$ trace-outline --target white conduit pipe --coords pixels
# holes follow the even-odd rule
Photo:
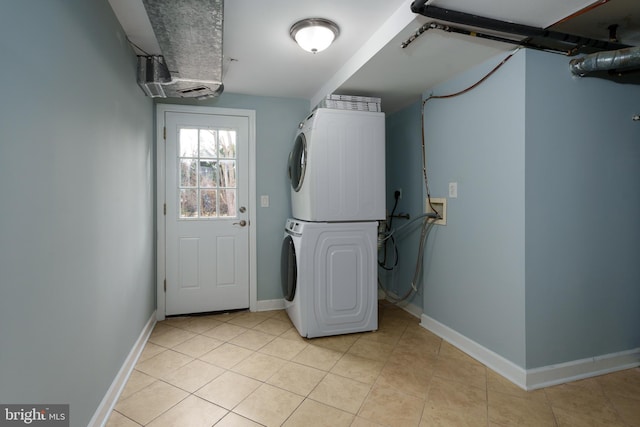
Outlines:
[[[630,47],[612,51],[599,52],[570,60],[570,70],[574,75],[583,76],[591,72],[612,70],[630,68],[640,68],[640,47]]]

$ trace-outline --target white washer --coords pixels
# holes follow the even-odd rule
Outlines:
[[[294,142],[294,146],[289,156],[289,174],[291,186],[292,214],[294,218],[309,221],[360,221],[381,220],[385,219],[385,113],[318,108],[302,123]]]
[[[310,338],[376,330],[378,326],[376,251],[377,239],[377,222],[326,223],[301,221],[289,218],[286,223],[282,251],[282,282],[286,311],[301,336]]]

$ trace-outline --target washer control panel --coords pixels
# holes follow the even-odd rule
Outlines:
[[[291,218],[289,218],[286,223],[285,227],[285,231],[290,234],[298,235],[302,233],[303,224],[299,221],[295,219]]]

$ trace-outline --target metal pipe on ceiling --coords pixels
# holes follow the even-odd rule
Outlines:
[[[567,46],[567,50],[574,54],[587,51],[591,52],[602,50],[616,50],[630,47],[621,44],[593,39],[521,24],[503,21],[448,9],[427,5],[427,0],[415,0],[411,5],[411,10],[415,13],[434,19],[506,34],[516,35],[527,39],[548,40],[561,45]],[[552,50],[560,50],[556,47],[548,46]]]
[[[612,51],[598,52],[578,58],[570,60],[570,70],[574,75],[583,76],[593,72],[618,70],[622,74],[627,70],[640,68],[640,47],[631,47]]]
[[[419,28],[408,39],[400,44],[403,49],[407,47],[425,32],[431,29],[435,29],[447,32],[485,39],[519,46],[558,54],[569,55],[570,52],[562,50],[554,49],[532,43],[527,40],[520,40],[488,34],[482,32],[469,30],[464,28],[446,25],[435,22],[430,22],[423,25]]]

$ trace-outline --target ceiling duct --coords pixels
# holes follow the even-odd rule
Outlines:
[[[217,96],[223,91],[222,78],[223,0],[142,0],[162,53],[162,55],[138,57],[138,83],[148,97],[156,97],[205,99]]]
[[[606,73],[609,77],[620,80],[628,74],[637,73],[640,68],[640,47],[633,47],[612,51],[599,52],[570,60],[570,69],[573,74],[582,77],[588,75],[598,76],[600,74]],[[637,77],[632,75],[631,77]]]

